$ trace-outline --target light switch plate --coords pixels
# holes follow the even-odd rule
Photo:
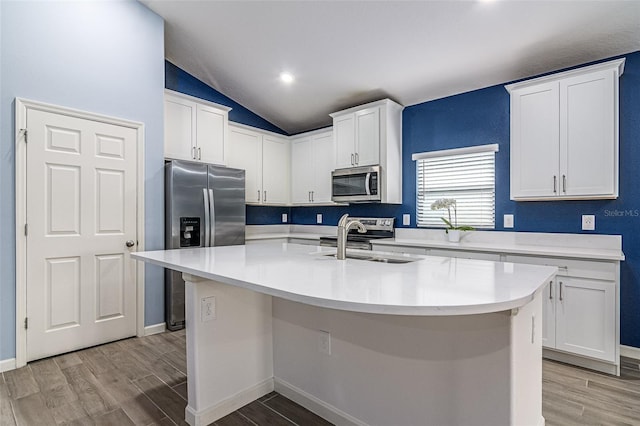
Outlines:
[[[283,213],[282,216],[282,223],[287,223],[288,217],[287,213]]]
[[[323,220],[322,214],[317,214],[316,216],[316,220],[317,224],[322,224]]]
[[[514,215],[512,214],[504,214],[503,219],[503,227],[506,228],[513,228],[514,226]]]
[[[595,230],[595,215],[582,215],[582,230],[592,231]]]
[[[403,214],[402,220],[403,224],[403,226],[410,226],[411,220],[410,218],[410,214]]]

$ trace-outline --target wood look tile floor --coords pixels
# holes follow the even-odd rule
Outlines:
[[[182,331],[128,339],[30,363],[25,367],[0,374],[0,426],[30,425],[184,425],[184,411],[187,401],[185,342],[185,333]],[[543,412],[547,426],[584,425],[640,425],[640,361],[623,358],[622,374],[620,378],[547,360],[543,361]],[[247,405],[213,424],[221,426],[291,425],[310,426],[331,424],[279,394],[274,392]],[[426,418],[423,425],[430,425]]]

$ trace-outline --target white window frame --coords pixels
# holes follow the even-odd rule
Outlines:
[[[430,204],[438,198],[451,198],[456,199],[456,191],[461,191],[457,194],[466,193],[458,197],[466,198],[474,192],[484,193],[486,198],[487,191],[491,191],[492,211],[490,217],[480,217],[473,219],[465,219],[465,212],[460,210],[464,208],[464,201],[458,203],[458,226],[468,225],[482,229],[495,229],[495,154],[499,149],[499,144],[489,144],[476,146],[418,153],[412,154],[412,160],[416,162],[416,222],[418,227],[445,228],[445,224],[439,217],[447,217],[447,210],[442,210],[430,212]],[[466,156],[472,158],[474,154],[490,154],[494,154],[492,158],[493,166],[492,174],[494,179],[486,180],[476,186],[473,184],[466,188],[453,188],[441,187],[434,191],[429,191],[425,188],[422,188],[421,175],[421,161],[446,157],[458,157],[458,161]],[[427,196],[427,200],[423,199],[428,192],[432,192],[432,196]],[[457,159],[453,158],[452,162]]]

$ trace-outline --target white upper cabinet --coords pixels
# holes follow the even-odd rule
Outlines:
[[[231,109],[175,92],[165,90],[165,134],[164,157],[168,159],[178,159],[204,162],[225,165],[228,134],[228,113]]]
[[[622,59],[543,77],[506,86],[511,95],[511,200],[586,199],[609,199],[618,197],[618,80],[623,71],[624,63]]]
[[[266,205],[285,205],[289,204],[290,170],[290,150],[288,138],[241,125],[229,125],[229,138],[227,162],[229,166],[246,170],[246,189],[245,196],[247,204]]]
[[[335,145],[335,169],[363,166],[380,165],[382,170],[381,197],[383,203],[402,203],[402,106],[388,99],[378,101],[330,114],[333,119],[333,137]]]
[[[331,204],[331,173],[334,169],[334,152],[333,131],[312,132],[294,137],[291,142],[291,200],[293,204]]]
[[[289,203],[290,185],[290,145],[287,137],[278,137],[271,135],[263,135],[263,144],[262,148],[263,156],[263,183],[262,204],[269,204],[285,205]]]

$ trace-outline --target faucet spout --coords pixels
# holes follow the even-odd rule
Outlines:
[[[349,214],[344,214],[340,219],[338,223],[337,238],[337,252],[336,256],[338,260],[342,260],[346,259],[346,240],[349,229],[357,227],[359,233],[365,233],[367,230],[361,222],[357,220],[348,220]]]

